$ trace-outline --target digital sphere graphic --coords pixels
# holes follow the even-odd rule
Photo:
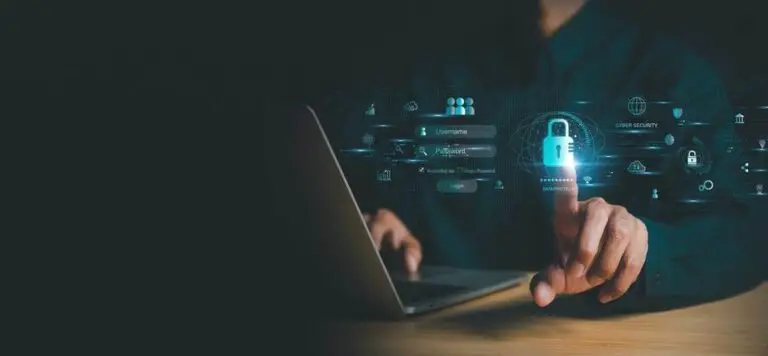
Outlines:
[[[634,116],[638,116],[642,115],[646,112],[647,108],[647,103],[645,99],[641,97],[637,96],[629,99],[627,108],[630,113]]]
[[[675,140],[674,136],[671,134],[667,134],[664,139],[664,142],[668,145],[670,146],[674,144]]]

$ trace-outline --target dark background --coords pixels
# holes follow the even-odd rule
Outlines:
[[[642,3],[636,14],[639,21],[644,22],[649,26],[657,28],[696,50],[715,65],[726,83],[734,105],[754,105],[768,99],[768,67],[765,62],[768,58],[768,49],[759,44],[768,33],[768,27],[765,23],[765,5],[758,1],[726,1],[706,2],[684,1],[668,2],[654,0]],[[632,6],[627,6],[628,13],[632,13]]]
[[[368,61],[387,55],[394,60],[407,57],[417,43],[401,51],[380,51],[414,37],[406,31],[423,13],[439,17],[455,8],[463,8],[471,14],[458,19],[455,24],[421,36],[443,37],[471,30],[481,25],[491,13],[501,13],[510,6],[507,2],[489,1],[482,6],[500,11],[485,11],[478,5],[472,6],[455,2],[422,2],[417,6],[404,2],[365,2],[336,1],[305,4],[294,2],[269,2],[261,4],[235,4],[228,2],[214,4],[161,2],[147,6],[88,3],[66,3],[7,2],[3,7],[3,26],[7,29],[5,59],[8,78],[28,82],[17,89],[42,90],[54,97],[78,98],[77,93],[100,94],[100,99],[114,101],[135,97],[155,97],[197,102],[194,106],[215,107],[220,96],[236,96],[246,101],[261,96],[309,91],[314,81],[307,79],[325,74],[333,79]],[[703,2],[689,0],[669,1],[655,0],[639,2],[611,0],[627,20],[637,22],[680,39],[716,64],[727,81],[733,95],[746,100],[765,92],[767,50],[762,44],[768,31],[762,17],[766,6],[757,1],[742,0]],[[512,13],[527,13],[535,2],[526,0],[513,2]],[[133,105],[138,106],[156,105],[143,99]],[[509,14],[510,21],[521,21]]]
[[[276,281],[304,267],[292,260],[293,235],[280,233],[293,222],[290,216],[278,214],[269,191],[267,153],[280,144],[279,135],[264,130],[264,111],[279,98],[311,98],[353,77],[364,70],[364,59],[375,55],[379,46],[391,46],[408,34],[401,20],[418,21],[418,12],[430,11],[431,1],[412,10],[407,3],[362,1],[300,3],[296,2],[180,2],[176,3],[50,2],[17,1],[0,4],[0,21],[5,42],[1,51],[2,111],[17,122],[77,132],[66,143],[87,146],[84,156],[105,158],[122,168],[113,176],[87,180],[89,190],[98,186],[105,200],[98,210],[113,206],[120,221],[100,231],[100,236],[121,240],[124,227],[138,232],[140,252],[158,260],[147,272],[138,267],[131,272],[142,277],[110,277],[120,283],[136,283],[132,290],[143,298],[125,293],[123,307],[104,310],[141,311],[144,327],[163,325],[187,328],[193,325],[238,331],[230,334],[253,337],[259,327],[301,336],[298,320],[317,298],[310,283],[296,279]],[[675,36],[711,60],[722,74],[735,104],[768,104],[768,52],[766,45],[765,5],[758,1],[640,1],[614,0],[626,18]],[[481,15],[459,17],[452,28],[472,28],[484,21]],[[456,7],[477,15],[479,6],[464,2]],[[387,53],[397,64],[409,51]],[[129,247],[122,244],[113,251]]]
[[[288,73],[276,72],[282,77],[300,73],[302,78],[318,77],[319,73],[333,71],[329,81],[338,83],[337,77],[371,61],[396,63],[402,58],[414,54],[415,49],[407,46],[409,42],[426,43],[444,37],[469,32],[492,21],[526,22],[521,16],[536,12],[536,1],[525,0],[512,2],[490,1],[474,6],[458,2],[425,2],[420,7],[399,2],[386,2],[376,6],[374,2],[339,5],[323,2],[312,5],[310,9],[289,11],[289,22],[277,21],[292,41],[282,41],[282,36],[271,38],[280,42],[282,50],[271,54],[282,64],[290,64]],[[613,10],[626,20],[664,34],[695,50],[714,64],[722,75],[736,104],[744,101],[748,105],[766,100],[768,91],[766,87],[768,50],[761,44],[768,32],[764,12],[768,6],[758,1],[743,0],[706,2],[687,0],[670,1],[656,0],[637,2],[625,0],[610,0]],[[437,28],[434,32],[422,29],[421,37],[407,32],[408,28],[418,27],[422,20]],[[461,14],[468,13],[452,23],[439,26],[440,18],[450,19],[455,13],[453,9],[462,9]],[[317,85],[311,81],[304,81],[304,87]],[[322,83],[330,87],[334,83]],[[438,19],[428,18],[430,14]]]

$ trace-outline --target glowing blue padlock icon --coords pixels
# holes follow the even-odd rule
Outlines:
[[[572,166],[574,163],[574,143],[573,138],[569,136],[569,123],[565,119],[559,118],[549,120],[547,134],[543,141],[542,148],[543,164],[547,167],[561,167]],[[558,123],[564,125],[564,132],[563,136],[553,136],[553,126]]]
[[[695,167],[698,166],[698,159],[697,152],[694,150],[689,150],[687,156],[687,165],[691,167]]]

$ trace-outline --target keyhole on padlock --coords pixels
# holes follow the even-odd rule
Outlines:
[[[557,157],[558,159],[560,158],[561,146],[559,145],[556,146],[557,153]]]

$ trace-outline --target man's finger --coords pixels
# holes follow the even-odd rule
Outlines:
[[[422,251],[421,246],[417,239],[411,235],[408,235],[403,244],[404,246],[405,262],[405,266],[406,270],[410,273],[414,273],[418,271],[419,265],[422,259]]]
[[[626,210],[620,207],[615,207],[613,211],[603,234],[603,242],[601,251],[599,255],[589,268],[588,277],[588,281],[593,285],[598,285],[603,283],[613,277],[619,266],[620,262],[626,251],[633,233],[632,216],[627,213]]]
[[[549,306],[557,295],[564,292],[566,287],[565,272],[563,269],[555,265],[551,265],[545,270],[539,273],[532,279],[531,290],[534,301],[538,306],[542,307]]]
[[[602,303],[607,303],[617,299],[626,293],[634,282],[638,279],[645,261],[647,250],[647,236],[643,236],[643,231],[638,231],[639,235],[632,239],[622,259],[618,270],[613,280],[604,286],[600,292],[599,298]]]
[[[382,243],[385,239],[389,239],[390,243],[394,244],[393,240],[397,238],[397,235],[404,235],[398,228],[398,225],[402,225],[394,214],[390,211],[386,209],[380,209],[377,213],[369,218],[369,229],[377,249],[381,249]],[[401,240],[404,237],[400,237]]]
[[[369,229],[375,245],[377,249],[381,249],[382,242],[386,236],[390,235],[391,229],[384,223],[374,218],[373,218],[369,225]]]
[[[582,278],[591,264],[599,249],[604,231],[606,227],[612,212],[612,207],[604,200],[600,198],[595,198],[590,200],[585,204],[584,211],[584,218],[581,230],[578,236],[574,258],[571,259],[568,271],[569,276],[573,278]]]
[[[403,249],[404,262],[406,270],[410,273],[416,273],[422,258],[421,246],[417,239],[411,235],[404,225],[398,224],[393,227],[389,235],[388,235],[392,249],[396,251]]]
[[[621,262],[619,269],[615,277],[602,288],[599,295],[600,302],[605,303],[618,299],[626,293],[634,282],[638,279],[643,264],[635,259],[630,257],[625,257]]]
[[[565,166],[558,169],[556,178],[557,180],[554,196],[555,200],[554,206],[556,214],[573,215],[577,215],[579,206],[578,201],[578,187],[575,166]]]
[[[390,246],[394,251],[398,250],[405,245],[410,237],[410,233],[405,226],[398,222],[389,222],[388,224],[390,227],[390,234],[388,235],[389,239]]]
[[[382,209],[377,214],[375,218],[376,224],[380,224],[386,227],[387,233],[382,237],[389,240],[390,247],[394,250],[399,250],[401,247],[411,235],[410,232],[394,213],[386,209]]]

